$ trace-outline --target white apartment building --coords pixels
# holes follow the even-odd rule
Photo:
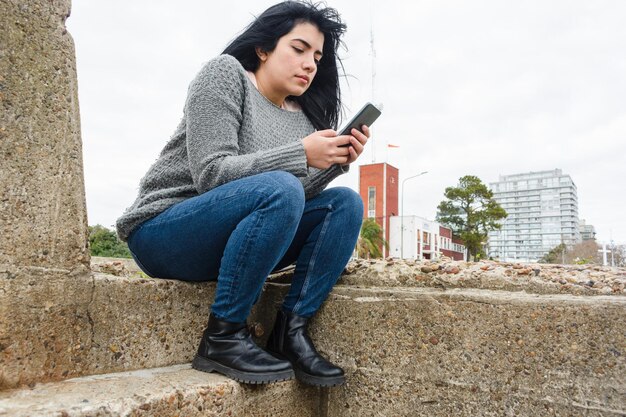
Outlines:
[[[560,169],[547,171],[533,172],[500,176],[499,181],[489,184],[495,199],[508,213],[508,217],[504,220],[502,230],[489,232],[489,256],[505,261],[519,261],[532,262],[537,261],[550,250],[561,243],[572,245],[582,241],[579,229],[577,189],[570,176],[562,173]]]
[[[580,219],[579,224],[579,229],[582,241],[589,240],[595,240],[596,233],[595,228],[593,225],[587,224],[586,223],[585,219]]]

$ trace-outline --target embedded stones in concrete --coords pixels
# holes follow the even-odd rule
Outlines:
[[[164,366],[191,361],[195,352],[208,317],[209,308],[214,296],[215,283],[185,283],[180,281],[119,277],[95,273],[94,278],[95,285],[92,298],[93,320],[93,332],[89,351],[86,360],[93,365],[87,373],[98,373]]]
[[[488,280],[482,276],[484,264],[450,264],[440,268],[434,263],[415,265],[383,261],[350,271],[352,264],[311,326],[312,335],[322,353],[346,368],[349,382],[343,387],[307,394],[322,404],[323,415],[337,416],[384,415],[615,415],[625,411],[624,316],[626,300],[619,292],[601,296],[591,288],[590,296],[573,293],[551,293],[554,283],[550,280],[533,282],[534,294],[510,289],[525,289],[517,280],[526,275],[500,275]],[[94,273],[91,289],[85,289],[85,298],[77,301],[76,312],[86,302],[87,334],[85,345],[73,357],[62,350],[48,353],[56,366],[69,371],[65,376],[108,372],[158,366],[189,361],[194,354],[213,296],[215,283],[195,283],[143,278],[128,260],[116,266],[122,276]],[[276,309],[288,287],[289,272],[271,278],[251,316],[262,344],[270,331]],[[575,273],[603,272],[605,283],[620,284],[621,270],[614,273],[586,269]],[[285,397],[280,395],[265,405],[293,401],[296,408],[300,387]],[[564,268],[556,268],[555,279],[567,279],[569,272]],[[399,285],[405,276],[405,285],[412,278],[422,286]],[[415,279],[420,273],[432,277],[432,281]],[[501,271],[523,269],[512,265],[502,267]],[[257,394],[250,391],[250,403],[256,403]],[[382,285],[373,280],[377,275],[386,280]],[[438,268],[430,272],[421,272],[425,266]],[[75,329],[82,336],[80,322]]]
[[[313,323],[312,335],[320,350],[347,369],[347,385],[330,391],[328,410],[331,416],[391,415],[395,416],[504,415],[622,415],[626,413],[626,323],[623,318],[626,311],[626,298],[619,296],[542,295],[477,289],[371,288],[337,287]]]
[[[302,417],[318,415],[317,389],[299,386],[294,380],[263,386],[248,386],[239,384],[221,375],[205,373],[191,369],[188,364],[169,367],[78,378],[57,383],[39,384],[30,389],[0,392],[0,415],[19,417],[28,417],[57,415],[71,417],[126,416],[148,416],[161,417],[177,415],[186,417],[203,416],[261,416]]]
[[[69,14],[70,0],[42,1],[22,1],[8,0],[0,2],[0,165],[0,311],[0,389],[41,380],[60,379],[73,375],[89,337],[90,319],[88,310],[90,289],[93,285],[89,273],[89,256],[87,248],[87,225],[84,192],[76,75],[73,41],[65,29],[65,19]]]
[[[51,381],[86,375],[159,367],[190,362],[195,354],[203,330],[206,324],[215,289],[215,282],[191,283],[172,280],[145,278],[131,272],[128,277],[95,273],[88,280],[81,277],[67,279],[67,270],[54,275],[47,269],[42,269],[39,275],[23,274],[19,268],[0,270],[0,276],[5,277],[6,291],[0,293],[0,304],[3,316],[12,319],[0,321],[0,390],[41,381]],[[253,310],[249,322],[255,324],[255,332],[264,340],[268,335],[275,313],[275,309],[286,289],[263,291],[260,301]]]
[[[38,381],[57,380],[79,375],[84,367],[89,366],[84,360],[90,346],[91,334],[93,330],[93,316],[99,312],[91,310],[93,287],[93,281],[82,276],[73,276],[70,271],[47,268],[23,268],[0,265],[0,390]]]
[[[0,2],[0,44],[3,48],[0,63],[0,234],[0,264],[28,267],[47,267],[72,270],[80,266],[88,269],[89,259],[87,248],[87,222],[85,205],[76,74],[73,40],[65,28],[65,19],[69,15],[70,0],[26,2],[10,0]]]

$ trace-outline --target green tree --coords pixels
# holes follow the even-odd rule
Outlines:
[[[447,187],[443,195],[447,198],[438,205],[437,221],[452,229],[454,236],[461,238],[469,252],[470,258],[476,259],[485,256],[483,246],[487,239],[488,231],[501,229],[500,220],[507,217],[507,213],[493,198],[493,192],[476,176],[468,175],[460,178],[459,183],[456,187]]]
[[[90,252],[92,256],[97,256],[123,258],[131,258],[130,252],[126,244],[120,240],[114,232],[101,225],[96,225],[94,226],[89,226],[89,238]]]
[[[561,243],[553,248],[541,258],[537,261],[540,263],[559,264],[564,263],[565,254],[567,251],[567,247],[565,243]]]
[[[384,246],[388,249],[388,242],[383,237],[383,232],[381,226],[373,219],[365,219],[362,225],[359,238],[357,244],[357,252],[359,257],[366,258],[382,258],[381,248]]]

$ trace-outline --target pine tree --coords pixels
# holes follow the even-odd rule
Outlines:
[[[493,198],[493,192],[476,176],[468,175],[460,178],[459,183],[456,187],[446,187],[444,194],[447,200],[442,201],[438,206],[437,221],[452,229],[454,236],[459,237],[464,243],[469,253],[469,257],[475,259],[485,256],[483,246],[487,239],[488,231],[501,229],[500,220],[507,217],[507,213]]]

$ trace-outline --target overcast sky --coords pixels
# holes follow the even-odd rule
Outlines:
[[[386,161],[400,169],[400,180],[425,170],[430,173],[405,183],[405,213],[433,219],[446,186],[455,185],[462,175],[475,174],[487,183],[497,181],[500,175],[559,168],[571,176],[578,188],[579,216],[595,226],[600,240],[626,241],[626,1],[572,0],[375,1],[338,0],[327,3],[340,11],[349,29],[344,39],[347,49],[340,51],[348,77],[342,92],[347,118],[367,101],[384,104],[383,114],[374,126],[374,135],[357,164]],[[67,24],[76,46],[85,176],[89,224],[111,226],[136,197],[139,180],[154,161],[181,119],[187,86],[204,63],[219,54],[235,35],[274,1],[211,2],[186,0],[172,1],[99,1],[75,0]],[[357,167],[331,184],[358,188]],[[372,92],[370,28],[374,27],[376,81]],[[387,143],[401,146],[390,150]]]

